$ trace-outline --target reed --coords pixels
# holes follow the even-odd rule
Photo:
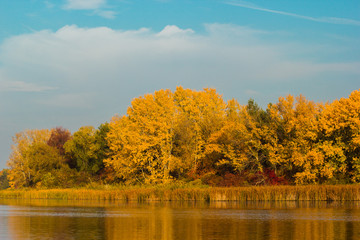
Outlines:
[[[245,201],[360,201],[360,185],[310,185],[306,186],[271,186],[249,187],[233,187],[229,188],[209,187],[188,187],[180,188],[164,186],[130,187],[105,187],[101,189],[92,189],[88,188],[74,189],[50,189],[38,190],[34,189],[14,190],[4,190],[0,191],[0,198],[7,199],[50,199],[73,200],[107,200],[130,201],[144,202],[145,201]]]

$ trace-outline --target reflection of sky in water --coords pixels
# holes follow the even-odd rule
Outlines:
[[[0,205],[0,216],[47,216],[52,217],[50,216],[57,217],[82,217],[86,218],[88,217],[93,218],[116,217],[127,217],[131,215],[124,213],[121,211],[107,211],[101,208],[89,208],[67,207],[41,207],[19,206],[13,206],[9,207]],[[5,208],[5,210],[2,209]]]
[[[357,216],[342,212],[330,212],[325,210],[321,211],[316,210],[305,212],[297,210],[278,210],[280,209],[272,210],[262,210],[259,209],[255,210],[242,210],[236,211],[230,210],[226,210],[204,211],[203,216],[207,218],[229,219],[239,219],[270,220],[306,220],[329,221],[360,221],[360,217],[358,214]]]
[[[277,220],[281,221],[288,220],[303,220],[326,221],[360,221],[360,214],[353,214],[351,210],[337,209],[337,211],[326,209],[249,209],[251,210],[243,209],[188,209],[172,209],[171,214],[179,219],[190,218],[234,220],[261,220],[265,221],[270,220]],[[98,208],[94,207],[90,208],[78,207],[44,207],[22,206],[12,206],[0,205],[0,217],[13,216],[30,216],[67,217],[100,218],[117,217],[127,218],[125,217],[144,217],[155,213],[149,209],[128,210],[125,208],[113,209],[115,208],[109,209],[101,207]]]
[[[4,205],[0,205],[0,239],[10,239],[10,237],[8,235],[8,220],[7,216],[9,215],[8,212],[9,207]]]

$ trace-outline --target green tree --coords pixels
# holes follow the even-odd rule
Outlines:
[[[8,178],[8,169],[2,169],[4,170],[0,171],[0,190],[2,189],[6,189],[10,187],[9,181]]]
[[[48,187],[46,188],[61,186],[63,187],[67,185],[68,180],[73,177],[72,172],[67,165],[64,164],[63,158],[59,153],[57,149],[46,144],[47,143],[39,142],[31,145],[25,155],[30,167],[29,168],[30,174],[32,177],[29,182],[30,187],[36,186],[37,187]]]
[[[86,172],[91,174],[95,174],[102,168],[103,164],[102,160],[97,154],[99,150],[98,146],[96,146],[96,131],[94,127],[90,126],[85,126],[80,128],[77,132],[74,133],[72,139],[68,140],[64,145],[65,152],[70,159],[76,164],[76,169],[79,171]]]
[[[110,151],[110,150],[107,139],[107,135],[110,130],[110,126],[109,123],[105,123],[100,125],[95,133],[95,144],[94,149],[96,153],[96,157],[98,160],[98,162],[101,162],[100,167],[101,170],[104,166],[104,160],[109,157]]]

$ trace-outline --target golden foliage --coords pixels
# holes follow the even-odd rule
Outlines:
[[[241,185],[248,184],[261,185],[287,182],[299,184],[340,183],[360,182],[360,91],[354,91],[350,96],[327,104],[314,103],[301,95],[297,97],[290,95],[280,98],[276,104],[269,104],[267,109],[263,110],[252,100],[242,107],[235,99],[225,102],[215,89],[208,88],[198,91],[177,87],[175,91],[162,90],[133,99],[126,115],[113,117],[110,124],[103,125],[97,131],[92,127],[82,127],[64,145],[65,150],[70,157],[78,171],[94,175],[109,174],[113,180],[134,184],[168,183],[175,180],[196,181],[216,185]],[[38,184],[50,185],[59,177],[64,178],[64,171],[50,172],[49,167],[57,168],[57,161],[63,157],[54,151],[56,146],[60,151],[65,138],[54,136],[54,141],[49,142],[50,130],[28,130],[14,136],[13,151],[8,162],[10,183],[13,188]],[[46,178],[38,178],[41,171]]]
[[[174,93],[169,90],[162,90],[137,98],[133,100],[130,107],[127,112],[127,116],[119,117],[114,117],[110,125],[110,131],[108,135],[109,146],[113,153],[112,157],[106,160],[106,164],[113,167],[117,173],[119,177],[127,180],[134,179],[139,182],[163,182],[169,181],[172,177],[170,172],[180,174],[186,169],[196,169],[201,159],[205,158],[205,148],[207,141],[211,134],[219,129],[223,121],[225,105],[220,95],[218,95],[214,89],[205,89],[199,92],[178,87]]]
[[[31,151],[31,147],[35,144],[41,143],[46,144],[51,134],[49,130],[45,129],[41,130],[26,130],[23,132],[17,133],[13,139],[14,145],[12,145],[12,152],[7,163],[10,168],[9,173],[9,183],[12,188],[16,188],[22,186],[29,186],[35,174],[32,170],[33,159],[29,158],[29,151]]]
[[[327,104],[324,109],[319,120],[320,130],[328,144],[329,152],[327,156],[333,164],[333,167],[340,170],[344,178],[350,177],[352,182],[360,182],[360,160],[359,162],[360,153],[360,91],[354,91],[348,98],[344,98],[337,100],[330,104]]]
[[[206,89],[199,91],[178,87],[174,93],[168,90],[163,90],[134,99],[126,116],[113,118],[108,138],[113,155],[106,163],[112,166],[122,179],[136,179],[140,182],[166,181],[174,176],[178,178],[185,172],[194,172],[205,171],[216,175],[225,170],[231,172],[236,171],[240,174],[251,172],[265,174],[264,169],[270,169],[278,176],[282,176],[298,184],[319,183],[344,180],[346,173],[350,173],[353,181],[360,181],[360,143],[359,92],[355,91],[349,98],[325,105],[312,102],[301,95],[297,97],[290,96],[280,97],[277,104],[270,104],[265,112],[250,100],[247,106],[242,106],[234,100],[225,103],[220,95],[213,89]]]
[[[128,115],[120,118],[114,118],[110,124],[110,131],[108,134],[109,147],[114,153],[111,158],[106,160],[106,163],[114,168],[119,177],[126,179],[135,179],[139,181],[151,182],[164,181],[169,179],[170,164],[172,157],[171,153],[173,146],[174,129],[175,119],[175,107],[172,94],[170,90],[162,90],[133,100],[132,105],[128,110]]]

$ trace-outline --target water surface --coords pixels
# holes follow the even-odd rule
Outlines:
[[[230,239],[292,239],[296,240],[311,239],[337,239],[360,239],[360,203],[356,202],[339,203],[315,202],[223,202],[201,203],[195,202],[135,203],[77,201],[37,200],[0,200],[0,239],[126,239],[130,240],[161,239],[165,240]]]

